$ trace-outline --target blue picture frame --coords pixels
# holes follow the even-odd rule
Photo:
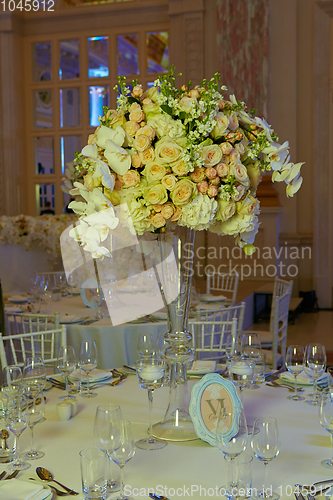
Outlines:
[[[235,387],[231,381],[225,379],[216,373],[206,375],[192,387],[189,411],[197,436],[201,439],[216,447],[216,426],[220,410],[223,407],[228,411],[236,409],[238,407],[243,407]],[[226,437],[232,437],[238,432],[237,423],[237,419],[233,419],[231,426],[226,433]]]

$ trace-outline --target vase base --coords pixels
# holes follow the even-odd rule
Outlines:
[[[163,422],[159,422],[153,425],[153,436],[161,440],[177,442],[181,442],[197,440],[199,439],[194,429],[192,421],[188,418],[180,418],[177,422],[173,419],[167,420]]]

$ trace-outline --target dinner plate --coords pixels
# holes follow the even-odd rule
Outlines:
[[[74,315],[69,315],[64,314],[66,315],[61,315],[60,320],[60,324],[77,323],[79,323],[85,321],[86,318]]]
[[[18,307],[13,306],[11,307],[5,307],[5,312],[8,313],[23,313],[22,309],[21,309]]]
[[[13,296],[12,296],[7,299],[9,301],[7,302],[18,303],[24,303],[28,301],[28,297],[27,296],[19,295],[15,295]]]
[[[90,382],[94,382],[106,380],[112,377],[112,373],[109,371],[107,371],[99,369],[94,369],[89,375],[89,380]],[[76,380],[76,381],[81,379],[80,371],[79,370],[75,370],[72,374],[69,375],[69,380]],[[82,382],[86,382],[86,376],[84,373],[82,380]]]
[[[217,295],[203,294],[199,296],[199,300],[203,302],[222,302],[227,300],[227,297],[226,297],[222,295]]]

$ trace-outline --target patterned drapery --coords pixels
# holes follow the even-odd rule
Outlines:
[[[250,109],[255,108],[259,116],[268,116],[268,92],[269,36],[268,27],[269,9],[269,0],[217,0],[217,48],[218,70],[221,75],[221,80],[228,88],[228,92],[224,92],[227,98],[231,94],[235,94],[237,100],[245,101]]]

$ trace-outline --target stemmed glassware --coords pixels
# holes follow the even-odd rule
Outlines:
[[[26,414],[23,408],[23,401],[21,400],[16,403],[17,404],[9,405],[8,406],[5,413],[5,418],[7,429],[12,432],[15,436],[15,441],[13,462],[9,465],[8,470],[14,471],[19,470],[19,471],[28,469],[30,466],[30,464],[22,460],[21,457],[19,447],[19,438],[24,430],[28,427],[28,424]]]
[[[34,426],[39,422],[41,422],[44,416],[45,408],[45,401],[42,392],[39,396],[39,400],[37,403],[37,398],[33,400],[33,403],[28,405],[25,410],[26,420],[28,425],[31,430],[31,449],[25,453],[24,457],[30,460],[33,460],[41,458],[46,454],[41,451],[36,451],[34,447],[34,435],[33,437]]]
[[[155,350],[153,340],[151,335],[150,335],[142,334],[144,335],[139,335],[138,339],[138,343],[137,347],[138,353],[140,359],[147,359],[154,355],[155,354]]]
[[[277,500],[281,497],[277,493],[273,492],[268,495],[272,488],[268,489],[268,465],[274,458],[278,456],[280,449],[279,433],[277,420],[272,417],[257,417],[254,422],[251,442],[251,446],[255,456],[257,458],[265,464],[265,478],[263,490],[258,496],[261,498],[272,500]]]
[[[285,363],[288,371],[294,375],[295,381],[295,394],[288,396],[288,399],[293,399],[291,400],[298,401],[306,399],[297,393],[297,376],[303,371],[304,367],[304,348],[299,345],[292,345],[288,347],[286,355],[286,359]]]
[[[154,450],[164,448],[167,444],[166,442],[154,438],[152,432],[152,421],[151,417],[153,401],[153,394],[154,390],[162,386],[166,367],[165,361],[159,358],[150,357],[152,358],[142,359],[137,361],[135,366],[140,387],[148,390],[149,412],[149,437],[146,439],[141,439],[135,443],[138,448],[146,450]]]
[[[247,333],[242,335],[241,345],[242,353],[246,357],[254,361],[257,366],[262,359],[261,348],[261,344],[259,334]],[[254,374],[249,386],[252,389],[257,389],[260,387],[260,383],[255,383],[256,371],[254,366]]]
[[[123,419],[121,409],[119,405],[107,404],[109,405],[101,405],[97,407],[94,425],[94,436],[97,447],[108,456],[109,468],[109,477],[107,481],[107,492],[113,492],[119,489],[118,483],[111,479],[111,463],[110,450],[114,448],[112,443],[114,438],[112,430],[114,423]]]
[[[34,402],[39,394],[44,390],[46,383],[46,371],[43,360],[40,355],[35,356],[26,358],[23,369],[23,384],[24,390],[27,394],[33,398]]]
[[[74,396],[70,395],[69,391],[68,378],[71,373],[75,370],[76,366],[76,359],[75,352],[73,347],[69,345],[65,345],[60,347],[58,354],[57,363],[57,367],[64,376],[65,377],[66,391],[65,395],[60,397],[61,400],[74,399],[76,398]]]
[[[332,447],[333,445],[333,393],[331,391],[326,395],[323,394],[321,399],[319,415],[320,419],[320,423],[326,431],[330,433],[331,435]],[[333,447],[332,449],[332,458],[324,460],[320,464],[327,468],[333,469]]]
[[[8,365],[3,372],[2,389],[2,393],[10,400],[15,401],[21,395],[22,391],[22,385],[23,379],[22,372],[20,367],[16,365]]]
[[[134,441],[131,428],[131,422],[122,420],[117,420],[114,424],[112,428],[113,441],[112,448],[110,455],[112,460],[120,467],[121,476],[120,485],[120,494],[117,500],[131,500],[131,498],[124,494],[124,484],[123,469],[125,465],[135,454],[135,450]]]
[[[325,346],[321,344],[314,343],[306,346],[305,351],[305,371],[314,381],[314,393],[311,394],[311,399],[306,400],[306,403],[313,405],[320,405],[320,395],[318,391],[318,387],[317,383],[319,378],[324,374],[326,367],[326,360],[327,362]]]
[[[89,375],[97,366],[97,350],[95,342],[96,341],[90,340],[88,341],[81,341],[80,346],[80,352],[79,356],[78,365],[81,370],[86,373],[87,377],[87,387],[86,391],[81,391],[81,396],[86,397],[93,397],[97,396],[97,393],[91,392],[89,384],[90,380]]]
[[[227,481],[226,489],[229,498],[235,498],[238,487],[235,477],[235,468],[234,461],[237,456],[244,452],[247,446],[248,436],[248,432],[244,408],[234,406],[233,409],[228,411],[226,408],[221,408],[216,426],[216,440],[220,450],[230,461],[230,476]]]

